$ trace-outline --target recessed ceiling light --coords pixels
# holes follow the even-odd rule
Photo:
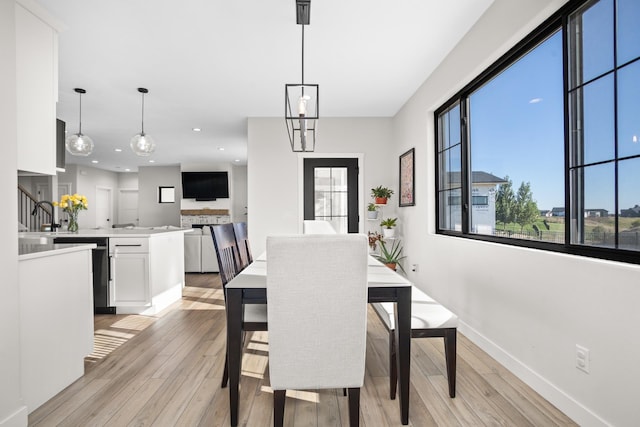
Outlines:
[[[122,152],[122,149],[120,148],[115,148],[114,151],[117,152]]]
[[[131,170],[128,168],[127,168],[124,170],[128,172]]]
[[[200,132],[201,130],[201,128],[195,127],[191,129],[193,130],[192,131],[196,132]]]
[[[92,163],[96,164],[100,162],[97,160],[92,160],[91,163]]]
[[[236,162],[237,162],[241,161],[238,159],[233,160]]]
[[[224,151],[226,149],[223,147],[218,147],[219,152],[220,151]]]
[[[149,163],[155,163],[155,160],[149,160]]]

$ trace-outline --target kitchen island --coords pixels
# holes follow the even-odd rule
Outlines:
[[[21,240],[49,241],[59,243],[71,242],[76,243],[84,241],[91,242],[101,239],[105,239],[105,273],[98,284],[94,283],[94,291],[97,297],[101,292],[97,289],[104,289],[107,305],[114,308],[116,313],[131,314],[155,314],[181,298],[184,284],[184,233],[192,230],[168,227],[155,227],[152,228],[82,229],[75,233],[55,232],[31,233],[19,233]]]
[[[84,374],[84,358],[93,352],[94,329],[92,303],[93,294],[92,289],[91,252],[95,245],[20,244],[18,257],[20,350],[21,358],[20,372],[22,395],[29,412],[31,412]]]

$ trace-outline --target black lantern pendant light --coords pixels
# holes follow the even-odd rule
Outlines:
[[[142,93],[142,111],[141,132],[133,137],[130,142],[130,146],[132,150],[136,155],[141,156],[148,156],[154,152],[155,148],[155,143],[152,137],[144,132],[144,95],[148,93],[148,89],[144,88],[138,88],[138,92]]]
[[[77,156],[82,156],[86,157],[92,153],[94,146],[92,139],[86,135],[82,135],[82,126],[81,122],[82,114],[82,94],[86,94],[86,90],[79,88],[75,88],[74,91],[79,94],[79,124],[78,133],[70,135],[66,138],[65,143],[66,150],[72,155]]]
[[[319,84],[304,84],[304,27],[310,23],[310,0],[296,0],[296,10],[297,24],[302,26],[302,82],[299,84],[285,84],[285,118],[292,151],[297,152],[313,152],[315,149],[315,142],[316,120],[318,119],[319,103]]]

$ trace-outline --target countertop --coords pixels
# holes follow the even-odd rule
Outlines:
[[[157,228],[136,228],[130,229],[126,228],[104,229],[81,229],[77,232],[71,233],[63,231],[55,232],[23,232],[19,233],[19,237],[35,238],[40,237],[52,238],[59,237],[150,237],[164,233],[179,232],[183,233],[192,231],[192,228],[169,228]]]
[[[18,245],[19,253],[18,260],[20,261],[58,255],[68,253],[86,250],[91,250],[97,246],[94,244],[37,244],[21,243]]]

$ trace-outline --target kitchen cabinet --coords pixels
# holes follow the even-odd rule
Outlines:
[[[93,352],[94,332],[93,302],[91,261],[93,245],[21,244],[18,264],[20,321],[14,326],[20,330],[20,372],[22,396],[30,413],[84,374],[84,358]]]
[[[110,306],[122,307],[131,306],[146,306],[151,304],[149,282],[150,272],[148,238],[113,238],[109,240],[111,269],[110,287]]]
[[[110,305],[116,307],[116,313],[123,314],[143,314],[152,315],[162,310],[182,297],[182,289],[184,285],[184,231],[158,232],[150,230],[147,236],[138,235],[127,237],[121,235],[109,237],[110,275],[109,287]],[[137,230],[121,230],[121,234],[128,231],[133,233]]]
[[[56,104],[58,96],[58,30],[59,24],[34,2],[20,0],[15,4],[16,62],[16,98],[18,157],[18,170],[51,175],[56,175]]]

